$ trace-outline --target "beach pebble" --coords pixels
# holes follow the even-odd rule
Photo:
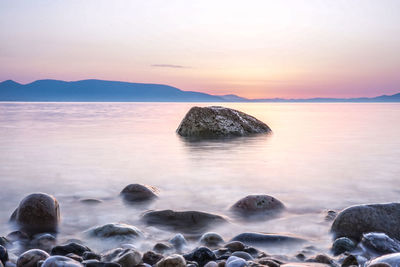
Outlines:
[[[173,249],[172,245],[171,245],[167,243],[158,242],[160,243],[156,243],[153,248],[153,252],[154,251],[158,253],[161,253],[162,254]]]
[[[32,249],[25,252],[18,257],[17,263],[17,267],[36,267],[38,262],[42,260],[46,260],[46,259],[51,256],[46,252],[42,250],[38,249]]]
[[[332,249],[331,249],[334,255],[336,256],[348,251],[353,251],[351,250],[355,249],[356,245],[354,241],[346,237],[342,237],[337,239],[333,242]]]
[[[139,229],[134,226],[126,224],[120,223],[110,223],[103,225],[94,227],[86,231],[90,236],[102,238],[114,238],[120,241],[130,241],[133,239],[135,239],[143,236],[143,234]]]
[[[49,233],[45,233],[43,234],[39,234],[34,236],[33,240],[31,242],[31,246],[37,248],[41,249],[47,252],[51,251],[52,247],[54,247],[56,243],[56,237],[53,235]]]
[[[101,262],[97,260],[88,260],[81,263],[86,267],[121,267],[121,265],[117,263],[105,262]]]
[[[41,193],[35,193],[29,195],[22,200],[17,208],[12,215],[10,220],[14,222],[19,226],[21,230],[31,235],[39,233],[48,232],[56,232],[57,230],[60,219],[60,211],[58,201],[52,196],[47,194]]]
[[[87,247],[83,245],[76,243],[72,242],[67,244],[53,247],[51,251],[51,255],[60,255],[64,256],[71,253],[76,255],[81,256],[86,252],[90,252],[91,251],[90,248]]]
[[[186,267],[186,262],[184,258],[180,255],[176,254],[173,254],[159,261],[156,265],[156,267]]]
[[[41,266],[42,267],[82,267],[83,265],[81,263],[74,260],[70,258],[63,256],[51,256],[45,260]]]
[[[224,241],[222,237],[218,234],[213,232],[209,232],[204,234],[203,234],[200,239],[200,243],[204,244],[205,245],[210,247],[214,247],[219,245],[223,243],[224,243]]]
[[[129,184],[122,190],[120,194],[123,198],[125,201],[132,202],[137,202],[148,201],[156,199],[158,197],[157,192],[158,194],[158,189],[155,187],[147,185],[137,184]]]
[[[7,263],[5,262],[9,260],[7,259],[9,258],[7,249],[3,246],[0,245],[0,262],[2,262],[3,264]]]
[[[247,245],[269,245],[288,244],[303,243],[307,241],[303,239],[302,238],[293,236],[285,235],[270,234],[252,233],[243,233],[234,237],[231,241],[239,241]]]
[[[245,249],[245,245],[242,242],[238,241],[232,241],[224,245],[224,247],[229,249],[231,252],[239,251],[243,251]]]
[[[348,255],[343,261],[341,267],[348,267],[353,265],[358,266],[359,264],[356,257],[353,255]]]
[[[203,266],[205,267],[218,267],[218,263],[215,262],[215,261],[212,261],[208,262],[208,263]]]
[[[391,266],[392,267],[400,267],[400,253],[391,253],[393,254],[389,254],[382,256],[381,256],[372,260],[368,263],[365,265],[368,267],[374,266],[375,267],[379,267],[374,265],[377,264],[387,264]]]
[[[200,267],[203,267],[207,262],[211,261],[216,260],[216,256],[209,248],[205,247],[200,247],[195,249],[190,253],[183,255],[186,260],[189,261],[194,261],[198,263]]]
[[[277,212],[281,211],[285,208],[282,202],[271,196],[267,195],[250,195],[241,199],[234,204],[231,208],[231,210],[246,217],[254,215],[272,215]]]
[[[154,265],[155,264],[163,258],[163,255],[156,253],[152,251],[147,251],[147,252],[143,254],[142,261],[150,265]]]
[[[119,264],[123,267],[129,267],[134,266],[140,263],[142,259],[142,255],[139,251],[132,249],[127,249],[117,248],[107,252],[102,258],[102,261],[109,262],[114,262]]]
[[[100,260],[101,258],[101,256],[100,255],[90,251],[87,251],[83,253],[82,258],[85,260],[93,260],[91,259]]]
[[[255,260],[254,259],[249,253],[242,251],[235,251],[237,252],[233,252],[232,255],[233,256],[235,256],[243,259],[247,261]]]
[[[170,242],[174,247],[175,249],[179,251],[183,249],[187,244],[187,242],[183,235],[181,234],[176,234],[174,237],[169,240],[169,244]]]
[[[230,256],[227,260],[225,266],[228,267],[242,267],[247,266],[247,261],[239,257],[234,256]]]
[[[400,242],[391,238],[385,234],[383,233],[365,233],[367,234],[363,234],[363,235],[360,245],[363,249],[368,250],[368,252],[378,256],[391,253],[400,252]]]

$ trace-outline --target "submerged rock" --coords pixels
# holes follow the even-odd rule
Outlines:
[[[351,251],[356,248],[356,245],[354,241],[346,237],[342,237],[335,240],[332,246],[332,251],[335,256],[336,256],[348,251]]]
[[[181,234],[176,234],[174,237],[169,240],[169,243],[171,243],[177,251],[181,251],[187,244],[187,242],[183,235]]]
[[[51,256],[46,252],[42,250],[38,249],[32,249],[30,250],[29,250],[20,255],[17,261],[17,267],[36,267],[38,262],[46,259]]]
[[[256,233],[243,233],[234,237],[231,241],[239,241],[247,245],[265,245],[263,246],[271,245],[275,245],[293,243],[301,243],[306,242],[306,240],[299,237],[292,236],[286,235],[268,234]]]
[[[192,107],[181,122],[177,130],[178,134],[184,137],[205,138],[227,137],[234,136],[244,136],[252,134],[267,133],[272,131],[266,124],[251,116],[242,112],[233,109],[217,106],[212,106],[210,107]]]
[[[345,237],[351,238],[357,241],[360,241],[363,233],[376,232],[382,232],[393,238],[400,239],[400,226],[399,222],[400,214],[400,203],[390,203],[386,204],[382,204],[360,205],[347,208],[339,213],[332,224],[331,230],[334,235],[334,238]]]
[[[100,226],[94,227],[88,230],[87,232],[90,236],[102,238],[115,238],[121,240],[129,240],[138,238],[143,236],[142,232],[138,229],[135,227],[131,225],[120,223],[111,223]]]
[[[102,260],[106,262],[112,262],[120,264],[123,267],[130,267],[138,265],[141,262],[142,258],[142,254],[139,252],[133,249],[126,249],[118,248],[108,252],[103,256]]]
[[[205,245],[210,247],[214,247],[219,245],[223,243],[224,243],[224,241],[222,237],[218,234],[213,232],[209,232],[204,234],[203,234],[200,239],[200,243],[204,244]]]
[[[158,211],[150,211],[145,213],[142,217],[142,219],[146,224],[162,228],[166,228],[179,231],[190,233],[198,233],[206,230],[211,226],[227,222],[222,216],[217,215],[203,212],[195,211],[183,211],[163,210]]]
[[[143,262],[148,264],[152,266],[162,259],[163,257],[163,255],[156,253],[152,251],[147,251],[147,252],[143,254],[142,262],[143,260]]]
[[[123,189],[120,194],[123,198],[125,201],[132,202],[140,202],[153,200],[157,198],[158,197],[157,195],[158,191],[155,187],[147,185],[137,184],[130,184]]]
[[[86,252],[91,252],[90,248],[87,248],[89,247],[76,243],[72,242],[64,245],[60,245],[53,247],[51,251],[51,255],[59,255],[64,256],[71,253],[76,255],[81,256]]]
[[[155,266],[158,267],[186,267],[186,262],[182,255],[173,254],[159,261]]]
[[[247,261],[239,257],[235,256],[230,256],[227,260],[225,266],[228,267],[243,267],[247,266]]]
[[[396,240],[391,238],[385,234],[383,233],[366,233],[368,234],[364,234],[360,244],[361,247],[365,250],[376,255],[381,255],[393,253],[400,252],[400,242]]]
[[[241,199],[234,204],[231,208],[231,210],[239,214],[247,217],[254,215],[272,215],[277,212],[281,211],[285,208],[283,203],[275,198],[271,196],[267,195],[250,195]]]
[[[60,219],[60,211],[58,202],[53,196],[43,193],[35,193],[29,195],[22,200],[17,208],[12,215],[10,219],[11,221],[16,223],[20,228],[23,231],[31,235],[39,233],[48,232],[56,232]]]

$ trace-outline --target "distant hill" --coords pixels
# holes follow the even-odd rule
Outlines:
[[[96,80],[85,80],[69,82],[58,80],[39,80],[25,85],[9,80],[0,83],[0,101],[17,101],[48,102],[52,101],[57,102],[313,102],[317,103],[330,102],[400,102],[400,93],[392,95],[386,95],[370,98],[325,98],[291,99],[276,98],[268,99],[249,99],[231,94],[218,96],[199,92],[185,91],[179,89],[171,86],[158,84],[132,83],[127,82]]]

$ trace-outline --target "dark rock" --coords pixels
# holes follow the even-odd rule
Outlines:
[[[96,199],[91,198],[87,198],[85,199],[81,199],[80,202],[86,204],[90,205],[99,204],[103,202],[103,201]]]
[[[147,252],[143,254],[143,256],[142,261],[150,265],[154,265],[155,264],[163,258],[163,255],[156,253],[152,251],[147,251]]]
[[[368,265],[368,267],[392,267],[390,264],[386,263],[375,263]]]
[[[302,243],[307,241],[303,239],[298,237],[297,237],[285,235],[267,234],[255,233],[243,233],[234,237],[231,241],[239,241],[247,245],[274,245],[278,244],[295,243]]]
[[[194,261],[198,263],[200,267],[203,267],[207,262],[211,261],[216,260],[216,256],[215,255],[209,248],[205,247],[200,247],[195,249],[191,252],[191,253],[183,255],[186,260],[189,261]]]
[[[356,246],[355,242],[350,239],[346,237],[342,237],[335,240],[332,246],[332,251],[335,256],[339,255],[345,252],[354,250],[356,247]]]
[[[389,254],[391,253],[400,252],[400,242],[394,239],[391,239],[390,237],[383,233],[366,233],[368,234],[363,234],[363,236],[360,245],[362,247],[370,252],[374,253],[376,255],[380,255]]]
[[[280,266],[282,267],[330,267],[330,265],[320,263],[310,262],[288,262],[290,263],[286,263],[282,265]]]
[[[231,210],[247,218],[254,216],[261,215],[274,215],[278,212],[282,211],[285,208],[282,202],[271,196],[265,195],[250,195],[241,199],[232,206]]]
[[[341,267],[348,267],[353,265],[358,266],[359,266],[359,264],[356,257],[354,255],[350,255],[346,257],[343,261]]]
[[[79,262],[82,262],[83,260],[83,258],[73,253],[68,253],[70,254],[64,255],[67,257],[75,260]]]
[[[325,221],[332,221],[336,218],[337,214],[338,213],[332,210],[328,210],[330,211],[327,211],[327,213],[325,217]]]
[[[387,264],[392,267],[400,267],[400,253],[391,253],[393,254],[389,254],[382,256],[381,256],[372,260],[368,263],[365,265],[368,267],[374,266],[375,267],[384,267],[382,266],[376,266],[376,264]]]
[[[211,261],[207,263],[204,267],[218,267],[218,263],[215,262],[215,261]]]
[[[273,260],[269,258],[262,258],[258,260],[258,263],[264,265],[271,267],[279,267],[280,265],[280,264]]]
[[[124,200],[125,200],[129,202],[135,202],[148,201],[153,200],[157,198],[158,189],[152,186],[139,184],[131,184],[127,186],[120,193]]]
[[[181,234],[176,234],[173,238],[168,241],[173,245],[175,249],[179,251],[183,249],[187,244],[187,242],[183,235]]]
[[[10,240],[9,240],[5,237],[0,237],[0,246],[4,246],[5,247],[11,244]]]
[[[42,250],[38,249],[32,249],[25,252],[18,257],[17,263],[17,267],[36,267],[38,262],[42,260],[46,260],[46,259],[51,256],[46,252]]]
[[[143,235],[141,231],[135,227],[131,225],[119,223],[111,223],[100,226],[97,226],[90,229],[87,232],[90,236],[102,238],[112,238],[123,241],[131,241],[132,239],[136,239],[142,237],[143,237]]]
[[[51,255],[59,255],[64,256],[71,253],[81,256],[86,252],[91,252],[90,248],[86,247],[86,246],[76,243],[69,243],[65,245],[61,245],[53,247],[51,251]]]
[[[224,243],[224,241],[222,237],[218,234],[213,232],[209,232],[204,234],[203,234],[201,238],[200,239],[200,243],[201,243],[209,247],[213,247],[218,246],[222,243]]]
[[[8,252],[6,248],[0,245],[0,263],[1,261],[4,265],[5,264],[9,257],[8,256]]]
[[[246,247],[243,251],[248,253],[253,257],[258,257],[259,253],[259,252],[256,248],[252,247]]]
[[[86,267],[121,267],[121,265],[117,263],[105,262],[100,262],[96,260],[88,260],[81,263]]]
[[[51,234],[47,233],[43,233],[45,234],[39,234],[34,236],[33,240],[31,242],[31,246],[37,248],[41,249],[47,252],[51,251],[51,248],[55,246],[56,242],[56,237]]]
[[[184,258],[181,255],[173,254],[159,261],[156,265],[156,267],[186,267],[186,262]]]
[[[306,257],[303,253],[299,253],[295,256],[298,260],[303,261],[307,258]]]
[[[307,260],[305,261],[308,262],[314,262],[321,263],[329,265],[333,265],[334,261],[328,256],[323,254],[319,254],[314,257]]]
[[[254,259],[249,253],[242,251],[235,251],[237,252],[233,252],[232,255],[233,256],[235,256],[243,259],[247,261],[255,260]]]
[[[101,256],[93,252],[87,251],[83,253],[82,258],[85,260],[92,260],[90,259],[100,260],[101,258]]]
[[[232,241],[224,245],[224,247],[229,249],[231,252],[239,251],[243,251],[245,249],[245,245],[242,242],[238,241]]]
[[[21,230],[31,235],[39,233],[48,232],[57,232],[58,224],[60,220],[60,212],[59,205],[56,199],[52,196],[47,194],[41,193],[36,193],[27,196],[22,200],[17,208],[12,215],[10,220],[15,223],[19,226]]]
[[[228,258],[225,265],[227,267],[243,267],[247,266],[247,262],[243,259],[235,256],[232,256]]]
[[[180,136],[196,138],[216,138],[221,137],[244,136],[253,134],[268,133],[272,131],[266,124],[247,114],[236,110],[217,106],[213,106],[211,107],[192,107],[186,115],[178,127],[177,132]]]
[[[133,249],[126,249],[118,248],[108,252],[102,257],[102,261],[109,262],[113,262],[117,263],[121,265],[121,267],[129,267],[137,265],[141,262],[142,258],[142,254],[139,252]]]
[[[173,248],[170,244],[166,243],[157,243],[153,248],[153,249],[155,252],[163,254],[164,253],[173,249]]]
[[[24,242],[30,241],[28,240],[30,239],[29,236],[25,233],[24,232],[17,230],[19,231],[14,231],[8,234],[6,238],[11,242],[19,241]]]
[[[400,203],[390,203],[386,204],[376,204],[352,206],[340,212],[332,224],[331,230],[335,238],[344,237],[352,238],[357,241],[360,241],[363,233],[376,232],[382,232],[393,238],[400,239],[400,226],[398,218],[400,217]]]
[[[146,224],[162,228],[165,228],[184,232],[189,233],[200,233],[212,226],[215,225],[227,222],[223,217],[218,215],[196,211],[182,211],[163,210],[159,211],[150,211],[145,213],[142,217],[142,219]]]
[[[81,263],[74,260],[70,258],[63,256],[50,256],[45,260],[41,266],[42,267],[82,267],[83,265]]]

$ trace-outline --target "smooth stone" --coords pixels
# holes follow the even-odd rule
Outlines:
[[[368,267],[392,267],[392,266],[386,263],[376,263],[368,265]]]
[[[372,260],[368,263],[366,265],[367,267],[371,267],[372,265],[379,264],[388,264],[392,267],[400,267],[400,253],[391,253],[393,254],[389,254],[381,256]]]
[[[86,252],[91,252],[90,248],[87,248],[89,247],[76,243],[72,242],[67,244],[53,247],[51,251],[51,255],[59,255],[64,256],[71,253],[81,256]]]
[[[86,267],[121,267],[121,265],[117,263],[105,262],[99,262],[98,260],[94,260],[88,260],[81,263]]]
[[[363,236],[360,245],[362,248],[379,256],[381,255],[393,253],[400,252],[400,242],[391,238],[385,234],[383,233],[366,233],[368,234],[363,234]]]
[[[233,256],[235,256],[243,259],[247,261],[251,261],[255,259],[248,253],[243,251],[235,251],[237,252],[233,252],[232,255]]]
[[[335,238],[343,237],[347,237],[360,242],[363,233],[376,232],[380,232],[385,233],[392,238],[400,239],[400,226],[399,222],[400,214],[400,203],[390,203],[386,204],[381,204],[359,205],[347,208],[339,213],[332,224],[331,230]]]
[[[281,265],[272,259],[268,257],[266,258],[262,258],[258,259],[258,263],[264,265],[271,267],[278,267]]]
[[[203,266],[206,267],[218,267],[218,263],[215,262],[215,261],[211,261],[209,262],[205,265]]]
[[[17,267],[36,267],[38,262],[42,260],[46,260],[46,259],[51,256],[46,252],[42,250],[38,249],[31,249],[21,254],[18,258],[17,263]]]
[[[186,240],[182,234],[176,234],[174,237],[169,240],[169,244],[170,242],[174,247],[176,250],[180,250],[186,246],[187,245],[187,241]]]
[[[158,211],[151,211],[147,212],[142,216],[142,220],[148,225],[180,231],[188,233],[198,233],[203,231],[212,226],[228,222],[221,216],[217,215],[203,212],[195,211],[183,211],[163,210]]]
[[[173,249],[173,248],[170,244],[166,243],[158,243],[154,245],[153,249],[155,252],[163,254],[164,253]]]
[[[328,256],[324,254],[319,254],[305,261],[308,262],[315,262],[324,264],[333,265],[334,265],[334,261]]]
[[[163,258],[163,255],[156,253],[152,251],[147,251],[147,252],[143,254],[142,261],[150,265],[154,265],[155,264]]]
[[[339,255],[345,252],[354,250],[356,247],[356,246],[355,242],[350,239],[346,237],[342,237],[335,240],[332,246],[332,251],[335,256]]]
[[[184,137],[201,138],[214,138],[223,137],[244,136],[253,134],[268,133],[272,130],[264,123],[250,115],[233,109],[217,106],[212,106],[210,107],[192,107],[185,116],[176,130],[177,134]]]
[[[42,267],[82,267],[83,265],[81,263],[74,260],[70,258],[63,256],[50,256],[45,260],[41,266]]]
[[[303,239],[298,237],[297,237],[285,235],[269,234],[253,233],[243,233],[234,237],[231,241],[239,241],[247,245],[274,245],[292,243],[302,243],[307,241]]]
[[[0,237],[0,245],[6,247],[6,246],[11,244],[10,240],[9,240],[5,237]]]
[[[259,253],[260,253],[259,250],[255,249],[257,248],[251,247],[246,247],[243,251],[250,254],[253,257],[258,257]]]
[[[0,245],[0,263],[1,261],[4,265],[6,262],[6,260],[7,262],[9,258],[7,249],[3,246]]]
[[[285,209],[284,204],[280,201],[273,197],[268,195],[248,195],[235,203],[231,208],[232,211],[239,214],[243,216],[268,215],[273,215]]]
[[[57,232],[58,225],[60,220],[60,211],[58,202],[53,196],[43,193],[35,193],[29,195],[22,200],[17,208],[12,215],[10,220],[15,223],[21,228],[19,229],[31,235],[39,233],[48,232]]]
[[[8,240],[11,242],[19,241],[23,242],[27,242],[30,239],[28,235],[24,232],[17,230],[18,231],[14,231],[8,234],[6,238]]]
[[[155,266],[158,267],[186,267],[186,262],[183,256],[177,254],[173,254],[159,261]]]
[[[231,252],[239,251],[243,251],[245,249],[245,245],[242,242],[238,241],[232,241],[224,245],[224,247],[229,249]]]
[[[330,222],[328,221],[333,221],[336,217],[337,216],[337,212],[332,210],[330,210],[328,211],[327,212],[325,217],[325,221]]]
[[[77,255],[73,253],[70,253],[66,255],[65,256],[75,260],[79,262],[82,262],[83,260],[83,258],[82,257]]]
[[[279,266],[283,267],[332,267],[329,265],[320,263],[310,262],[289,262],[291,263],[286,263],[282,265]]]
[[[247,266],[247,262],[243,259],[239,257],[234,256],[230,256],[227,260],[225,266],[228,267],[242,267]]]
[[[184,255],[182,256],[188,261],[194,261],[198,263],[200,267],[203,267],[207,262],[216,260],[216,256],[209,248],[205,247],[201,247],[194,249],[192,252]]]
[[[218,234],[213,232],[210,232],[203,234],[200,239],[200,243],[205,244],[203,245],[214,247],[219,245],[223,243],[224,243],[224,241],[222,237]]]
[[[93,260],[91,259],[100,260],[101,258],[101,256],[100,255],[93,252],[87,251],[83,253],[82,258],[85,260]]]
[[[348,267],[353,265],[358,266],[359,264],[356,257],[353,255],[348,255],[343,261],[341,267]]]
[[[95,204],[99,204],[103,202],[102,200],[95,199],[91,198],[87,198],[85,199],[81,199],[80,202],[86,204],[91,205]]]
[[[86,231],[89,235],[93,237],[106,238],[115,238],[122,241],[123,240],[129,241],[129,240],[138,238],[143,237],[143,233],[137,228],[131,225],[120,223],[111,223],[100,226],[97,226],[90,229]]]
[[[34,236],[33,240],[31,242],[31,246],[41,249],[47,252],[51,251],[51,248],[55,246],[56,242],[56,237],[53,235],[49,233],[45,233],[43,234],[39,234]]]
[[[120,194],[123,198],[125,200],[129,202],[137,202],[154,200],[154,199],[158,198],[158,189],[155,187],[147,185],[139,184],[130,184],[123,189]]]
[[[129,267],[137,265],[141,262],[142,258],[142,254],[138,251],[133,249],[126,249],[118,248],[112,250],[108,252],[102,257],[102,261],[109,262],[114,262],[119,264],[123,267]]]

